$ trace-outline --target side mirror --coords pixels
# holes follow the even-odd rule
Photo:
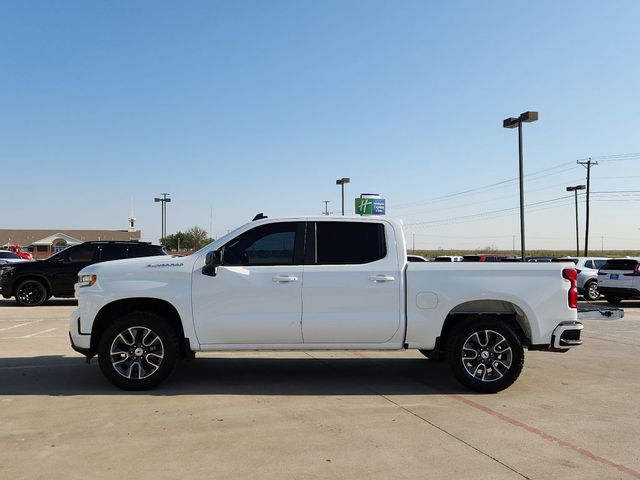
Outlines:
[[[209,276],[216,276],[216,268],[222,264],[222,250],[216,250],[208,252],[205,258],[205,264],[202,270],[202,274]]]

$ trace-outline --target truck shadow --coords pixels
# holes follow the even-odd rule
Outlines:
[[[446,364],[413,358],[333,358],[329,359],[301,358],[198,358],[191,362],[182,362],[170,378],[156,389],[144,392],[129,392],[120,390],[108,383],[100,371],[95,359],[88,366],[81,357],[42,356],[27,358],[0,358],[0,395],[36,395],[59,396],[92,395],[141,395],[164,396],[195,395],[280,395],[303,396],[340,395],[436,395],[458,393],[471,393],[456,382]]]

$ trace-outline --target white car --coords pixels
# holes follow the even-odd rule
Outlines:
[[[624,299],[640,298],[640,257],[629,257],[627,258],[608,259],[598,272],[598,290],[606,299],[611,304],[617,305]]]
[[[0,265],[4,265],[9,264],[22,262],[27,261],[22,258],[17,254],[8,250],[0,250]]]

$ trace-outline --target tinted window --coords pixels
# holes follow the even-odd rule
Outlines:
[[[96,252],[98,248],[94,245],[83,245],[71,248],[64,252],[64,261],[68,263],[86,263],[94,261],[94,256],[97,257]]]
[[[286,222],[259,226],[235,238],[225,245],[223,256],[223,265],[247,266],[252,265],[294,265],[294,256],[297,224],[293,222]]]
[[[593,266],[593,262],[592,260],[588,260],[584,262],[586,263],[584,264],[586,268],[594,268]]]
[[[143,257],[152,256],[165,255],[165,253],[160,246],[154,245],[141,245],[129,245],[129,257]]]
[[[598,269],[605,265],[607,261],[605,260],[593,260],[594,268],[596,268]]]
[[[11,252],[0,252],[0,258],[15,259],[20,259],[21,257],[15,253]]]
[[[606,262],[601,268],[605,270],[633,270],[636,266],[638,262],[632,259],[611,259],[606,261]]]
[[[317,264],[361,264],[373,262],[386,257],[386,248],[384,230],[384,225],[379,223],[347,222],[318,222],[316,227],[317,251]]]
[[[104,262],[105,261],[123,259],[127,258],[128,249],[128,245],[124,244],[103,244],[102,247],[101,261]]]

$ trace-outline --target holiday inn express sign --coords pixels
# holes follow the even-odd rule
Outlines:
[[[380,198],[380,196],[375,194],[362,194],[360,198],[355,198],[355,213],[361,215],[385,215],[385,199]]]

